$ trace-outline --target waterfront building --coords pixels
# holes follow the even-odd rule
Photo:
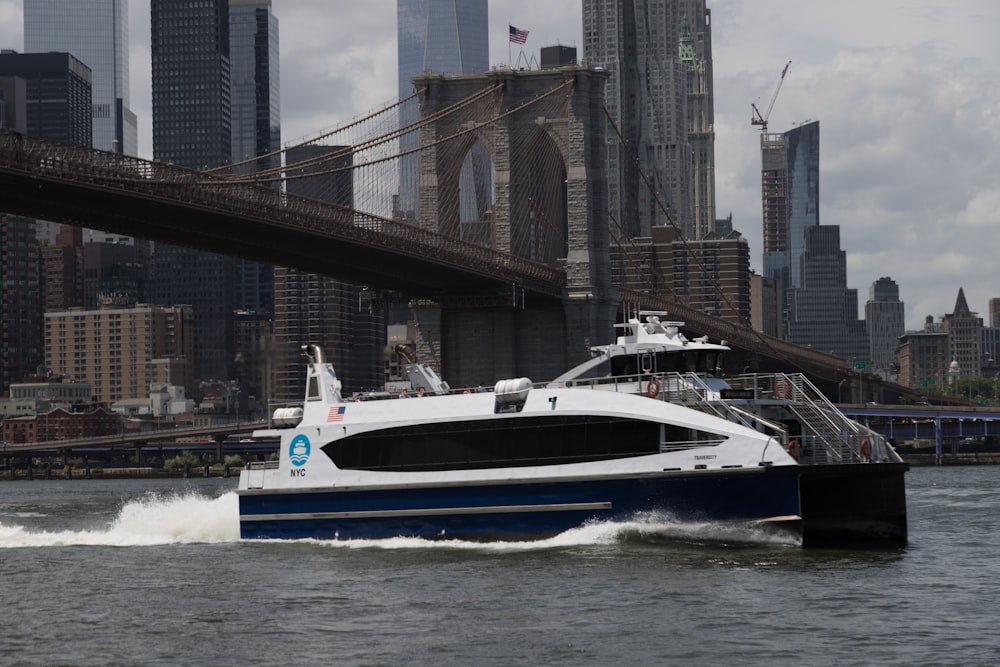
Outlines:
[[[802,287],[801,257],[805,251],[807,229],[819,225],[819,121],[803,124],[783,134],[761,134],[763,238],[763,274],[779,282],[782,319],[787,321],[788,313],[787,290]]]
[[[981,345],[983,324],[982,318],[970,310],[965,297],[963,288],[960,287],[953,312],[945,315],[942,321],[943,327],[949,336],[950,350],[950,360],[958,363],[958,378],[981,375],[982,353]]]
[[[272,13],[271,0],[229,0],[232,144],[231,157],[235,171],[242,173],[280,166],[280,107],[278,18]],[[272,314],[274,306],[274,273],[272,265],[237,257],[235,265],[233,308],[237,311],[248,311]]]
[[[130,106],[129,20],[127,0],[23,0],[24,50],[29,53],[68,52],[87,65],[91,71],[92,101],[92,142],[85,144],[102,150],[134,155],[138,153],[137,119]]]
[[[106,408],[99,406],[85,413],[68,411],[62,408],[56,408],[39,415],[5,419],[2,424],[2,438],[5,443],[26,443],[87,438],[119,434],[121,430],[120,417]]]
[[[108,405],[121,400],[146,397],[151,383],[182,385],[190,392],[192,384],[189,361],[193,353],[192,337],[193,315],[191,308],[186,306],[166,307],[139,304],[130,308],[77,309],[45,314],[44,336],[45,364],[53,374],[92,384],[95,400]]]
[[[711,125],[714,113],[710,13],[704,0],[583,0],[583,58],[612,73],[605,90],[606,106],[617,129],[608,131],[608,161],[609,209],[620,230],[615,236],[649,237],[653,227],[676,223],[688,240],[710,231],[714,215],[714,133]]]
[[[32,136],[90,147],[93,140],[92,133],[91,103],[92,99],[90,68],[71,54],[63,52],[39,53],[19,53],[9,50],[0,51],[0,77],[15,77],[25,80],[25,97],[26,133]]]
[[[896,362],[899,368],[897,382],[914,390],[931,393],[941,393],[948,385],[949,353],[949,337],[947,333],[932,328],[921,331],[907,332],[900,337],[896,355]]]
[[[799,259],[801,286],[788,290],[789,317],[787,324],[787,340],[793,343],[836,355],[854,365],[864,363],[861,369],[868,370],[869,345],[864,321],[858,319],[857,289],[847,289],[846,254],[840,247],[839,225],[812,225],[805,229],[805,248]]]
[[[230,28],[228,0],[151,0],[152,130],[154,159],[198,171],[231,163],[232,145],[231,120]],[[194,310],[194,367],[197,379],[224,379],[229,377],[233,354],[234,259],[213,253],[158,242],[153,253],[151,300],[166,305],[189,304]]]
[[[489,71],[488,0],[397,0],[398,93],[401,100],[410,97],[414,91],[412,78],[427,73],[450,74],[477,74]],[[488,151],[477,141],[462,167],[462,179],[465,184],[462,203],[463,220],[482,220],[482,214],[490,208],[492,193],[492,179]],[[418,200],[420,161],[420,153],[411,153],[400,158],[399,190],[394,215],[414,222],[419,219]],[[401,105],[399,111],[399,126],[404,127],[416,122],[420,116],[418,100],[414,98]],[[419,145],[419,132],[413,131],[400,137],[399,153],[415,150]]]
[[[76,411],[79,406],[92,404],[92,386],[85,382],[72,382],[65,379],[47,376],[45,377],[27,378],[25,382],[10,384],[9,398],[0,398],[0,418],[31,416],[46,412],[56,407]]]
[[[905,331],[905,321],[904,304],[899,298],[899,287],[890,277],[881,277],[870,286],[869,298],[865,305],[865,320],[869,338],[869,357],[874,363],[875,371],[887,379],[894,380],[896,375],[896,352],[900,337]]]

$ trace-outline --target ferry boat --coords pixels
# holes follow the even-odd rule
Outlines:
[[[354,401],[344,398],[334,369],[317,345],[303,346],[308,365],[304,402],[274,411],[271,428],[254,433],[257,438],[281,438],[279,460],[250,464],[241,474],[239,489],[241,534],[244,539],[346,539],[409,536],[435,539],[510,540],[545,537],[591,522],[657,521],[714,522],[786,533],[804,547],[901,546],[908,541],[904,477],[908,467],[884,438],[840,413],[802,374],[747,374],[732,378],[718,377],[719,359],[728,346],[682,336],[680,322],[660,321],[661,313],[643,313],[618,326],[624,329],[615,344],[594,347],[593,358],[550,382],[535,384],[526,378],[503,380],[487,391],[453,391],[430,369],[417,363],[407,366],[415,389],[405,398]]]

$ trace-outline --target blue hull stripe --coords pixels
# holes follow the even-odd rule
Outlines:
[[[402,536],[443,536],[489,537],[516,534],[552,534],[582,525],[589,520],[627,520],[647,514],[661,512],[675,520],[756,521],[800,515],[798,479],[795,475],[778,476],[738,473],[706,476],[677,476],[529,483],[377,490],[331,490],[299,493],[256,491],[240,494],[241,533],[243,538],[327,539],[372,538]]]

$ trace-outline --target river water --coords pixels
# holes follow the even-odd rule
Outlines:
[[[736,534],[712,525],[676,525],[667,521],[589,526],[539,542],[491,544],[428,542],[409,539],[341,543],[239,541],[235,479],[0,481],[0,665],[480,665],[1000,665],[1000,467],[982,467],[915,468],[908,475],[910,546],[889,552],[806,551],[752,534]]]

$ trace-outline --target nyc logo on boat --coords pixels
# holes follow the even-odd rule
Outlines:
[[[289,448],[289,458],[293,466],[298,467],[304,466],[307,462],[311,453],[311,445],[307,436],[299,433],[291,442]]]

